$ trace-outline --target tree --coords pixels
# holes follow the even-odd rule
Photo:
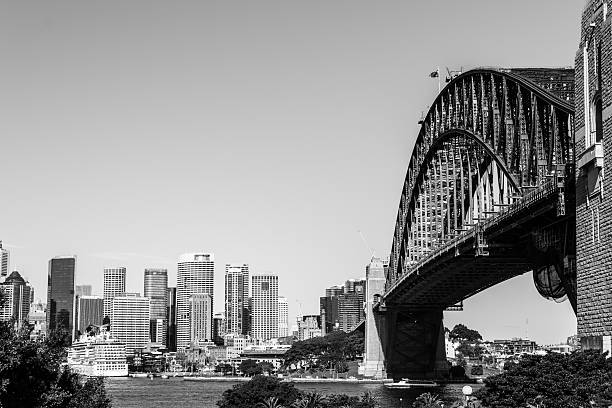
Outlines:
[[[258,371],[261,371],[261,373],[270,374],[272,374],[274,371],[274,367],[272,363],[266,361],[262,361],[264,362],[257,363]]]
[[[256,361],[251,359],[247,359],[242,361],[239,366],[240,371],[242,372],[243,376],[248,376],[250,377],[264,373],[263,372],[262,367],[256,363]]]
[[[482,337],[478,331],[467,328],[464,324],[458,324],[450,331],[449,336],[450,339],[462,342],[468,342],[472,343],[477,342],[482,340]]]
[[[485,379],[485,386],[475,394],[480,399],[484,406],[492,408],[511,408],[527,406],[529,404],[536,406],[573,408],[590,407],[590,400],[604,407],[612,404],[612,359],[607,359],[605,354],[594,351],[585,351],[564,355],[553,353],[542,356],[525,356],[516,364],[508,365],[507,371],[499,375]]]
[[[235,385],[232,389],[227,390],[223,393],[222,398],[217,404],[220,408],[251,408],[268,398],[275,397],[278,403],[287,407],[297,400],[301,396],[301,392],[295,388],[293,383],[282,382],[278,379],[273,377],[257,375],[247,382]]]
[[[103,382],[96,379],[91,379],[82,383],[80,377],[62,364],[66,356],[66,348],[69,338],[66,331],[52,331],[45,340],[30,340],[29,336],[31,329],[27,326],[20,329],[15,329],[14,320],[10,322],[0,322],[0,402],[0,406],[4,408],[19,408],[23,407],[42,408],[60,407],[71,408],[81,407],[106,408],[111,406],[110,399],[107,397]]]

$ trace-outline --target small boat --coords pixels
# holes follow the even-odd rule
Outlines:
[[[428,380],[413,380],[405,378],[398,382],[390,383],[385,383],[384,386],[390,389],[400,389],[421,388],[430,388],[437,387],[440,385],[434,381]]]
[[[162,374],[161,377],[163,379],[168,379],[169,378],[168,375],[164,374]]]

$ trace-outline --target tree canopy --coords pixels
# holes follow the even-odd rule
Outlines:
[[[470,329],[466,326],[462,324],[456,324],[449,334],[449,339],[464,342],[477,342],[483,340],[481,335],[477,330]]]
[[[300,366],[308,369],[319,368],[341,368],[345,366],[344,362],[354,360],[363,353],[364,345],[364,336],[361,332],[347,333],[340,331],[335,331],[323,337],[317,337],[294,343],[291,348],[284,356],[284,363],[285,367],[289,367],[293,365]]]
[[[598,406],[608,406],[612,404],[612,360],[597,351],[583,351],[566,355],[551,353],[544,356],[525,356],[516,364],[509,364],[505,373],[485,379],[485,386],[475,394],[481,400],[484,406],[492,408],[511,408],[527,406],[527,404],[549,407],[580,408],[592,406],[591,400]]]
[[[92,379],[82,382],[78,375],[71,372],[69,368],[62,366],[66,356],[66,332],[51,332],[45,340],[31,340],[29,335],[31,330],[26,323],[22,329],[16,329],[14,321],[0,322],[0,406],[4,408],[50,408],[54,407],[71,408],[83,407],[100,408],[111,408],[110,400],[106,394],[103,382],[99,379]]]

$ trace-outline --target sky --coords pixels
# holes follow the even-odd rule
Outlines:
[[[418,130],[417,121],[437,94],[437,81],[428,77],[439,65],[442,71],[482,66],[545,67],[573,66],[583,2],[566,0],[364,1],[105,1],[0,1],[0,238],[11,252],[11,265],[35,286],[36,297],[46,301],[47,260],[56,255],[77,254],[77,284],[92,284],[95,293],[101,294],[104,266],[127,266],[127,291],[143,292],[143,270],[147,267],[168,267],[170,286],[176,283],[176,262],[181,253],[203,251],[216,254],[215,310],[223,310],[223,276],[225,263],[249,263],[252,273],[278,273],[280,293],[289,299],[290,316],[318,313],[318,300],[325,288],[363,275],[371,250],[382,257],[389,253],[403,181]],[[555,304],[538,296],[529,273],[491,288],[465,302],[465,311],[444,313],[447,327],[463,321],[489,338],[530,337],[543,344],[557,343],[576,332],[576,320],[569,303]]]

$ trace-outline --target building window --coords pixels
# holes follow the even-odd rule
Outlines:
[[[598,90],[595,94],[591,106],[591,142],[601,143],[603,139],[603,130],[602,103],[601,90]]]

